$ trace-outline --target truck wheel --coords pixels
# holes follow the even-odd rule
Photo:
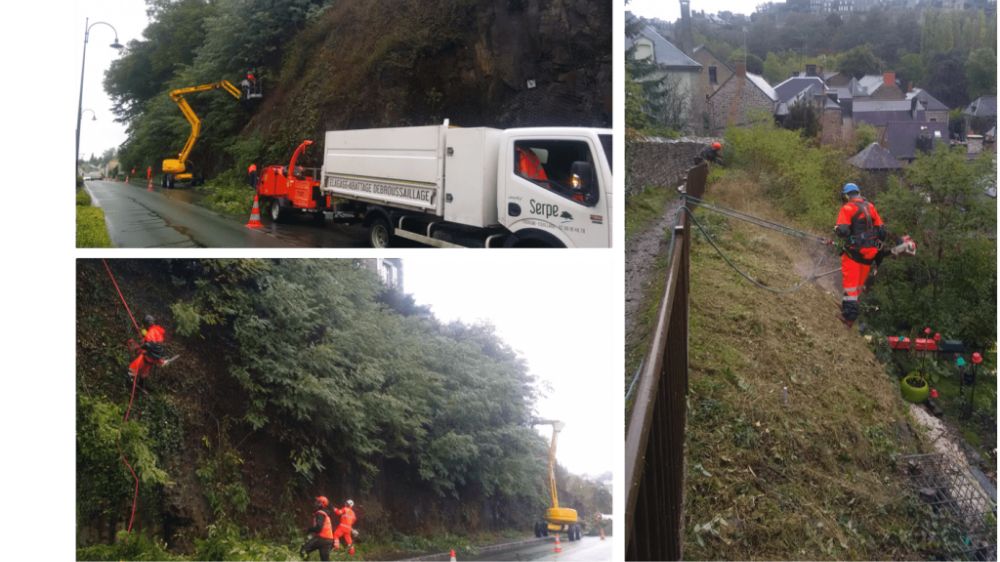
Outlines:
[[[542,536],[541,532],[540,525],[537,521],[534,525],[534,533],[536,538],[540,538]]]
[[[278,199],[272,199],[270,203],[270,208],[269,208],[271,220],[276,223],[283,222],[286,217],[286,213],[284,212]]]
[[[382,217],[375,217],[372,221],[369,227],[369,241],[372,248],[388,248],[390,245],[390,226],[387,220]]]
[[[313,222],[318,226],[325,226],[325,212],[321,211],[316,211],[318,212],[313,213]]]

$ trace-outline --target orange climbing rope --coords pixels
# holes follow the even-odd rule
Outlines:
[[[131,511],[127,528],[127,532],[131,534],[137,507],[139,491],[139,479],[133,467],[129,462],[120,445],[121,434],[119,434],[116,446],[123,462],[131,474],[134,480],[134,491]],[[141,335],[141,331],[122,293],[106,260],[102,259],[102,262],[120,298],[122,303],[130,318],[134,327]],[[137,387],[138,374],[133,379],[130,399],[123,419],[123,423],[128,421],[134,400]]]

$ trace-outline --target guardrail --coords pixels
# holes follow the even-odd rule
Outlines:
[[[625,454],[627,491],[626,504],[626,560],[680,560],[682,553],[684,461],[684,441],[688,379],[690,218],[681,208],[672,235],[665,288],[648,354],[645,360],[626,428]],[[704,195],[709,165],[702,163],[688,170],[682,191],[700,199]]]

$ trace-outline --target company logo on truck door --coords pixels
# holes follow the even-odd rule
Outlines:
[[[538,202],[533,199],[531,199],[529,203],[529,211],[531,214],[538,215],[545,217],[546,219],[557,216],[567,220],[572,220],[573,216],[569,212],[565,211],[560,212],[559,206],[554,204],[548,203]]]
[[[391,184],[372,180],[326,175],[326,187],[349,192],[384,196],[405,199],[429,205],[433,204],[435,190],[432,188],[409,185]]]

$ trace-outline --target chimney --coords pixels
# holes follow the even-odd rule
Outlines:
[[[741,77],[746,77],[746,64],[743,60],[735,63],[735,74]]]
[[[680,45],[677,46],[685,53],[690,55],[694,47],[693,42],[694,42],[691,24],[690,9],[690,0],[679,0],[681,9],[681,24],[678,36]]]
[[[883,82],[884,86],[895,86],[895,75],[894,71],[887,71],[883,73]]]
[[[913,83],[912,81],[908,81],[907,84],[907,92],[913,92]]]
[[[806,64],[805,69],[805,76],[810,77],[817,76],[817,64]]]

